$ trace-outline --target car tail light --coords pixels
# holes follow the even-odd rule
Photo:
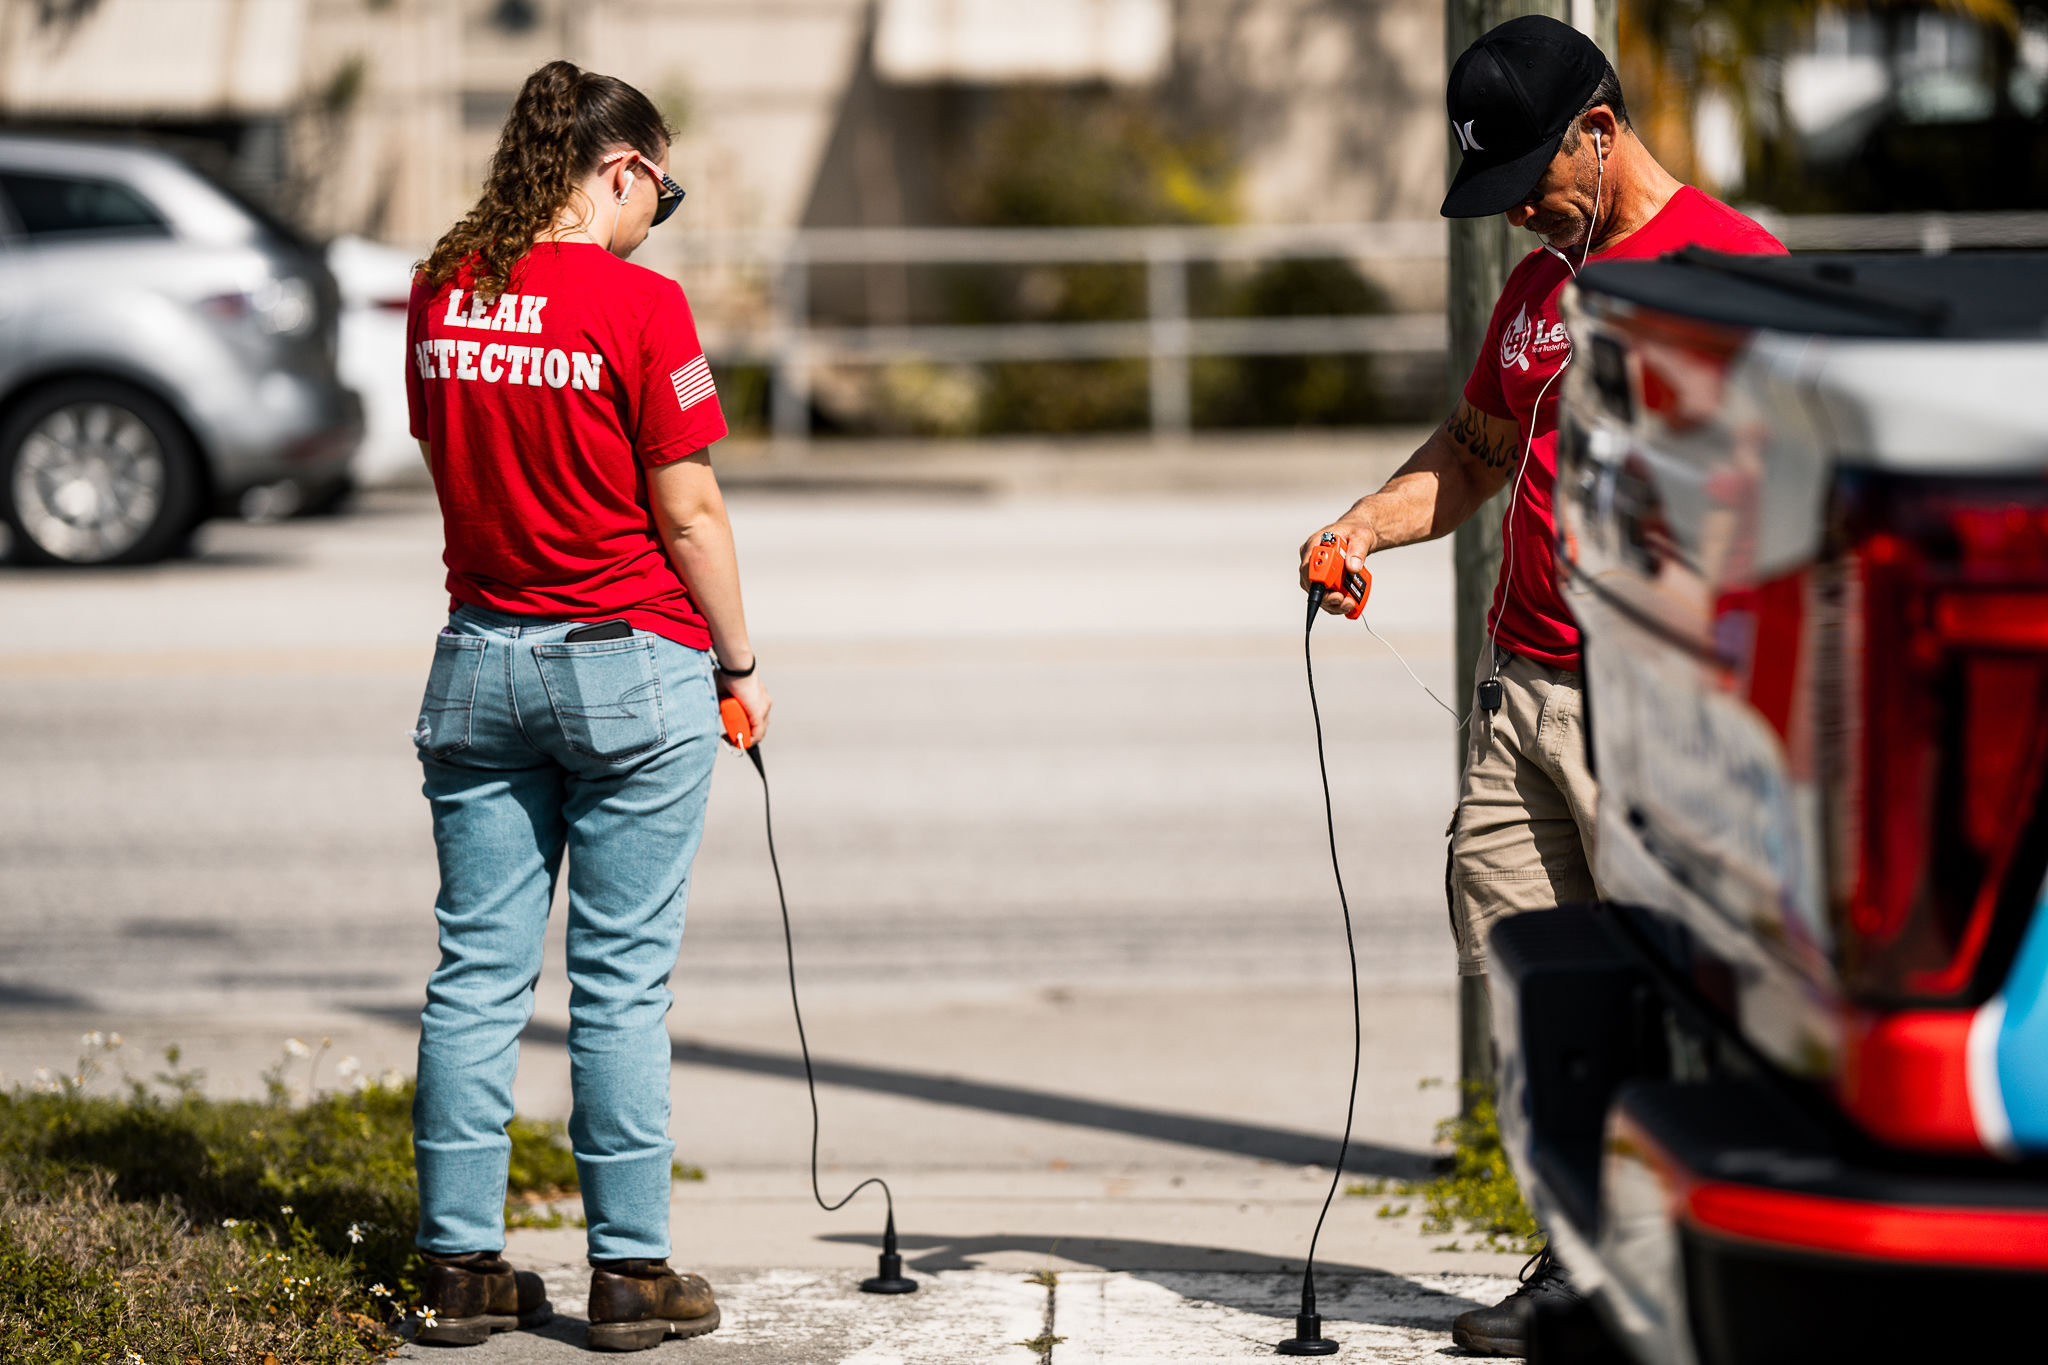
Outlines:
[[[1978,980],[2005,901],[2007,918],[2030,911],[2048,853],[2026,836],[2048,775],[2048,480],[1902,478],[1859,473],[1845,476],[1838,489],[1833,612],[1840,628],[1820,670],[1827,775],[1831,882],[1845,984],[1864,1004],[1969,1003],[1998,984]]]
[[[1967,1057],[1975,1010],[1909,1010],[1897,1012],[1853,1011],[1845,1022],[1843,1061],[1836,1079],[1836,1092],[1846,1113],[1866,1132],[1884,1142],[1917,1150],[1979,1155],[1989,1149],[1979,1130]]]

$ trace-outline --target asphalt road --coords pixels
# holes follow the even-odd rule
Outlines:
[[[1252,464],[1236,488],[976,496],[963,490],[735,491],[732,504],[755,639],[778,710],[767,754],[826,1113],[827,1185],[879,1168],[898,1180],[914,1267],[948,1275],[1047,1265],[1104,1273],[1284,1275],[1298,1260],[1342,1125],[1350,1025],[1344,941],[1330,875],[1304,677],[1294,546],[1385,470],[1382,458],[1265,491]],[[370,1069],[410,1070],[413,1021],[434,952],[432,847],[409,731],[442,615],[438,517],[428,495],[390,492],[335,520],[211,527],[194,559],[144,569],[73,574],[0,569],[0,1085],[71,1059],[82,1027],[122,1028],[136,1075],[172,1040],[221,1092],[250,1091],[287,1036],[328,1037]],[[1450,697],[1450,556],[1440,545],[1386,556],[1368,618],[1388,643],[1328,619],[1314,634],[1335,808],[1365,987],[1367,1047],[1355,1169],[1419,1172],[1450,1098],[1456,1006],[1440,879],[1456,752],[1452,723],[1389,651]],[[676,979],[676,1141],[712,1178],[677,1192],[679,1253],[757,1288],[785,1269],[871,1265],[869,1216],[815,1214],[800,1181],[808,1130],[753,771],[736,755],[721,761]],[[1514,1263],[1441,1244],[1348,1199],[1325,1234],[1326,1257],[1359,1275],[1500,1274]],[[566,993],[554,940],[517,1094],[528,1113],[566,1112]],[[574,1265],[577,1236],[565,1230],[520,1243],[535,1261]],[[1441,1314],[1402,1328],[1405,1353],[1442,1341]]]
[[[779,826],[811,978],[832,987],[947,994],[1088,984],[1331,984],[1343,976],[1305,693],[1291,547],[1335,505],[1330,495],[977,499],[753,494],[734,499],[751,615],[778,714],[769,752]],[[344,520],[210,528],[199,558],[152,569],[87,573],[1,571],[0,846],[10,885],[0,936],[0,1000],[155,1012],[285,1000],[396,1008],[415,1002],[431,952],[432,848],[408,732],[442,610],[436,517],[424,496],[386,495]],[[1383,646],[1346,622],[1316,632],[1335,794],[1366,976],[1377,982],[1439,981],[1445,962],[1440,837],[1453,788],[1451,726]],[[718,779],[677,986],[681,995],[751,985],[780,971],[753,774],[736,758]],[[1388,559],[1370,618],[1432,684],[1447,683],[1448,555],[1428,546]]]

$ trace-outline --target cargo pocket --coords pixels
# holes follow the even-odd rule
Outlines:
[[[611,762],[654,749],[665,740],[663,701],[653,638],[641,638],[580,644],[538,644],[532,650],[556,719],[569,749]]]
[[[478,637],[444,633],[436,637],[435,652],[414,738],[419,750],[434,757],[446,757],[469,747],[472,741],[472,722],[476,693],[486,642]]]

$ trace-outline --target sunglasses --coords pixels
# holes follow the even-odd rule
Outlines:
[[[607,165],[615,161],[629,158],[638,162],[654,177],[657,199],[657,204],[652,220],[653,225],[661,224],[673,215],[686,193],[682,186],[642,154],[636,151],[628,150],[607,155],[600,164]]]

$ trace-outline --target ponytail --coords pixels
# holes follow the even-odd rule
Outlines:
[[[606,151],[623,144],[657,160],[673,132],[650,101],[635,88],[615,78],[585,71],[564,60],[542,66],[526,80],[504,125],[479,198],[472,210],[439,240],[421,269],[430,288],[439,288],[470,267],[473,291],[486,300],[508,289],[512,270],[569,201],[574,186],[598,168]]]

